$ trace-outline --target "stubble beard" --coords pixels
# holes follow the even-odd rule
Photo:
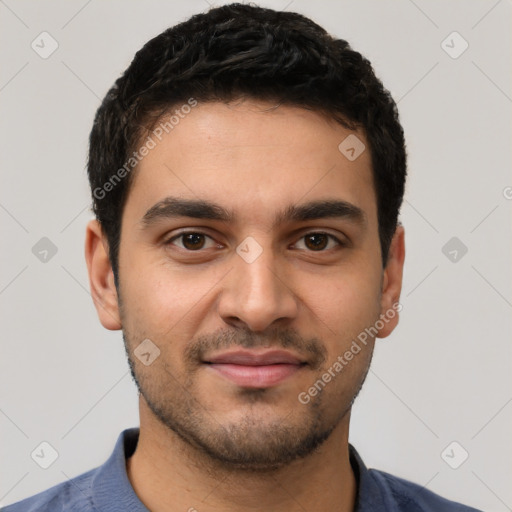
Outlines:
[[[164,353],[148,368],[142,369],[140,364],[136,364],[130,347],[134,346],[123,331],[123,336],[131,373],[139,391],[152,414],[187,446],[191,458],[204,467],[234,471],[258,472],[262,473],[275,471],[311,454],[325,442],[348,413],[365,380],[371,360],[371,355],[366,369],[349,403],[333,414],[332,409],[341,405],[331,398],[330,405],[324,402],[325,393],[321,392],[307,404],[293,404],[279,419],[265,420],[256,413],[247,415],[235,422],[222,424],[216,417],[216,411],[208,410],[197,397],[194,375],[198,368],[193,368],[180,379],[169,370]],[[186,358],[191,363],[205,347],[225,347],[234,345],[247,347],[256,345],[255,338],[251,333],[244,332],[218,336],[212,335],[202,339],[188,351]],[[325,362],[325,350],[319,340],[303,341],[291,330],[279,338],[281,347],[292,346],[314,351],[318,368]],[[257,410],[258,406],[271,403],[271,389],[242,389],[237,396],[243,405],[250,404],[250,411]]]

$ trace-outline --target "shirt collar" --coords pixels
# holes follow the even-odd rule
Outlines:
[[[385,495],[383,489],[378,485],[377,481],[373,478],[372,473],[366,466],[356,449],[349,443],[350,462],[356,479],[357,485],[356,504],[355,502],[354,512],[367,512],[379,510],[391,510],[392,505],[392,501],[390,496]]]
[[[100,467],[93,480],[92,485],[92,497],[94,505],[98,510],[112,512],[149,512],[137,496],[128,478],[126,467],[126,459],[130,457],[134,452],[137,445],[139,433],[139,428],[131,428],[123,431],[118,438],[113,453],[105,463]]]

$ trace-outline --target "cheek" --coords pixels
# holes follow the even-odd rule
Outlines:
[[[133,261],[130,267],[134,271],[121,273],[121,288],[125,314],[125,318],[132,323],[137,322],[137,325],[156,336],[168,333],[172,330],[183,331],[192,322],[197,324],[197,316],[204,316],[204,308],[209,306],[209,297],[215,292],[215,285],[221,281],[223,273],[213,269],[200,271],[192,266],[175,269],[167,261],[151,262],[152,261],[138,262]]]
[[[380,309],[380,282],[378,273],[370,267],[356,268],[344,268],[333,270],[320,279],[318,277],[304,279],[302,289],[302,297],[305,303],[325,325],[333,333],[346,340],[347,336],[356,336],[360,330],[375,321],[378,317]]]

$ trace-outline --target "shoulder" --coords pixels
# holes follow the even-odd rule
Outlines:
[[[96,468],[71,479],[56,485],[42,492],[1,509],[0,512],[71,512],[94,511],[95,509],[92,500],[92,481],[97,471]]]
[[[376,481],[382,489],[391,494],[393,501],[397,506],[396,510],[402,512],[481,512],[474,508],[448,500],[417,484],[382,471],[371,469],[368,472],[372,479]]]
[[[120,510],[141,511],[146,510],[138,499],[128,479],[126,472],[126,457],[131,456],[137,444],[139,428],[125,429],[118,437],[113,452],[104,464],[63,482],[40,493],[12,505],[2,508],[0,512],[95,512],[111,510],[114,503]]]

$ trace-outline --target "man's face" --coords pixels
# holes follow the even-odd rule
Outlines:
[[[384,313],[383,280],[375,195],[369,149],[351,162],[337,147],[352,132],[314,112],[284,105],[274,109],[271,104],[250,101],[241,103],[200,103],[172,129],[140,163],[123,212],[119,262],[120,316],[130,362],[143,399],[156,418],[190,444],[226,464],[255,469],[275,467],[312,452],[337,427],[348,426],[349,411],[369,369],[374,339],[369,339],[339,373],[332,370],[334,363],[349,350],[354,339]],[[161,351],[158,357],[147,367],[133,352],[147,338]],[[330,369],[335,376],[306,400],[298,400]],[[366,144],[363,133],[356,134]]]

